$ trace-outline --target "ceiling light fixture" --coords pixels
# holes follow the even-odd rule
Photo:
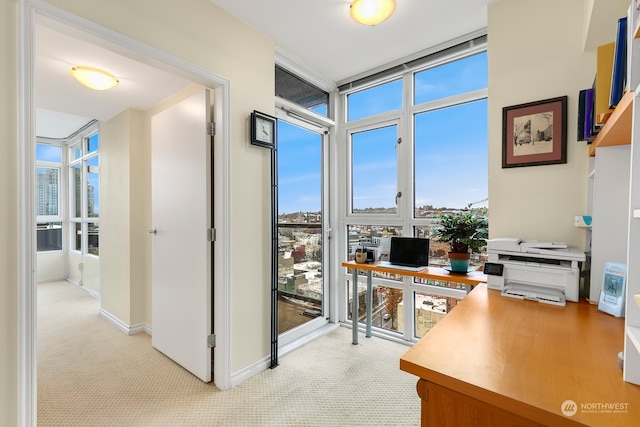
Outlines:
[[[70,73],[78,82],[89,88],[96,90],[106,90],[116,86],[119,84],[119,80],[108,72],[96,68],[84,66],[75,66],[71,68]]]
[[[382,22],[392,15],[396,7],[396,0],[356,0],[351,3],[350,10],[350,15],[355,21],[364,25],[368,25],[372,26]]]

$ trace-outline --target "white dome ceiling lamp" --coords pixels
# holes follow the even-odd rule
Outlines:
[[[84,66],[73,66],[70,71],[71,76],[75,78],[79,82],[90,89],[97,90],[107,90],[116,86],[119,84],[119,80],[108,72],[97,68]]]
[[[391,16],[395,10],[396,6],[396,0],[354,0],[350,6],[350,15],[355,21],[364,25],[374,26],[382,22]]]

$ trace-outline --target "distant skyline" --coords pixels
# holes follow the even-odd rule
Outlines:
[[[413,123],[400,123],[406,128],[403,134],[396,124],[388,123],[374,131],[353,133],[353,205],[355,209],[378,208],[395,208],[395,196],[400,188],[407,188],[409,183],[414,182],[415,196],[412,207],[431,205],[437,208],[464,208],[470,203],[486,200],[488,196],[487,99],[480,100],[420,113],[413,116]],[[279,159],[279,214],[299,212],[318,212],[321,207],[321,135],[296,127],[279,119],[278,135]],[[414,81],[416,103],[423,103],[487,87],[487,56],[484,52],[460,60],[417,73]],[[384,112],[402,109],[402,78],[348,96],[348,117],[353,121]],[[405,141],[415,139],[415,176],[409,171],[399,170],[398,156],[407,156],[412,147],[404,144],[396,151],[396,141],[399,136]],[[414,197],[403,193],[403,197]]]
[[[100,196],[99,173],[99,156],[88,158],[87,163],[88,168],[87,179],[87,184],[92,194],[91,202],[93,203],[92,210],[93,214],[99,214],[100,210]],[[46,162],[54,164],[61,168],[62,158],[62,146],[50,145],[48,144],[36,143],[36,162]],[[96,134],[91,137],[92,149],[98,149],[98,134]]]

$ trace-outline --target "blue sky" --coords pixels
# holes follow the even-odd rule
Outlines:
[[[470,203],[485,199],[488,195],[487,120],[487,99],[415,115],[411,124],[403,124],[413,128],[415,143],[415,175],[407,178],[415,180],[415,206],[430,205],[436,207],[461,208]],[[296,127],[279,120],[278,135],[279,167],[279,213],[320,210],[321,169],[320,158],[320,135]],[[378,207],[389,208],[395,207],[395,195],[399,188],[397,183],[398,169],[396,146],[398,131],[397,126],[387,126],[377,130],[353,135],[354,208]],[[417,73],[415,79],[415,99],[417,104],[487,87],[486,52]],[[348,115],[351,121],[383,112],[402,109],[402,80],[396,80],[375,88],[350,95]],[[401,150],[412,149],[406,145]]]
[[[320,135],[279,120],[278,125],[278,214],[300,212],[319,212],[321,207],[321,143],[322,139]]]

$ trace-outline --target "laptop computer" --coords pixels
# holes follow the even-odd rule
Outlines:
[[[379,266],[388,267],[410,271],[418,271],[428,267],[429,245],[429,239],[425,238],[409,237],[401,237],[395,236],[391,238],[389,254],[389,261],[384,261],[380,262]]]

